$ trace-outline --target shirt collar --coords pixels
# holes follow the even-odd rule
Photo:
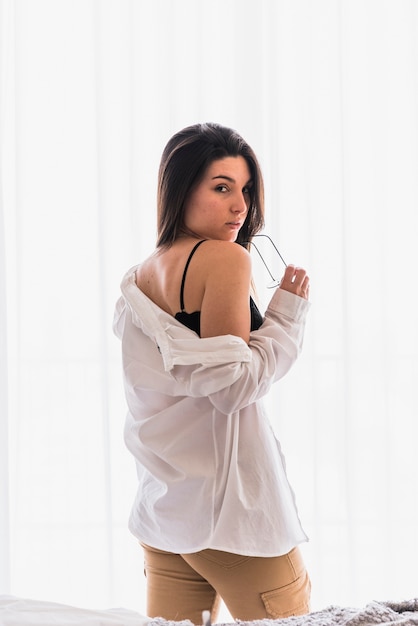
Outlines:
[[[226,335],[208,338],[201,338],[193,331],[185,326],[171,315],[159,307],[140,290],[136,284],[135,277],[135,272],[138,266],[135,266],[126,273],[121,284],[121,290],[125,301],[131,312],[133,325],[140,329],[156,343],[163,359],[165,371],[169,371],[176,365],[191,365],[195,364],[212,365],[238,361],[251,361],[251,352],[248,346],[242,338],[232,335]]]

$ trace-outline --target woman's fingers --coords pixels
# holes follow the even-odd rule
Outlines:
[[[283,278],[279,287],[307,299],[309,295],[309,278],[305,269],[292,265],[287,265]]]

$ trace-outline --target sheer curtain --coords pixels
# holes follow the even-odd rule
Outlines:
[[[10,589],[10,534],[9,487],[9,450],[8,397],[9,393],[8,384],[9,380],[7,364],[7,313],[6,290],[6,260],[5,247],[6,241],[4,216],[5,194],[4,188],[5,162],[5,114],[7,109],[5,92],[8,85],[8,78],[6,69],[8,65],[6,60],[8,56],[7,33],[5,22],[6,7],[0,4],[0,590],[6,590]]]
[[[274,392],[267,405],[287,458],[288,471],[310,541],[303,549],[313,581],[313,609],[332,604],[360,604],[375,599],[400,599],[416,595],[415,572],[418,555],[418,478],[415,460],[418,364],[415,279],[418,257],[414,216],[418,200],[418,10],[414,0],[262,0],[153,0],[1,0],[0,106],[1,152],[0,186],[4,245],[0,259],[0,333],[2,361],[0,371],[0,522],[1,592],[85,606],[121,605],[145,612],[141,552],[126,527],[135,488],[134,468],[122,440],[125,406],[121,380],[119,346],[110,329],[122,274],[152,250],[155,238],[155,191],[158,160],[165,142],[177,129],[197,121],[215,120],[238,129],[255,148],[265,173],[267,198],[266,232],[272,236],[286,259],[310,268],[313,302],[302,359]],[[267,298],[268,277],[254,258],[261,299]],[[277,261],[267,248],[266,255],[273,269]]]

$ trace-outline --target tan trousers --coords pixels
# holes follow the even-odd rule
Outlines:
[[[216,622],[221,597],[234,619],[246,621],[268,618],[282,618],[294,615],[301,615],[309,612],[310,590],[310,580],[298,548],[294,548],[288,555],[268,558],[260,557],[248,557],[210,549],[191,554],[176,554],[163,551],[142,544],[145,557],[145,573],[147,580],[147,616],[179,621],[188,619],[195,624],[202,625],[202,610],[210,610],[212,623]]]

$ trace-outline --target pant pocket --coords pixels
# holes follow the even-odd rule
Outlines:
[[[261,593],[262,599],[269,618],[276,619],[305,614],[309,612],[311,583],[306,569],[304,573],[291,583],[279,588]]]

